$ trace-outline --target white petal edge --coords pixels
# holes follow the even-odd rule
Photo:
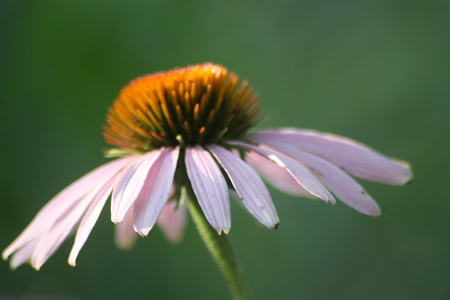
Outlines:
[[[13,253],[33,239],[50,229],[53,225],[55,221],[65,214],[68,209],[81,199],[91,190],[97,186],[102,185],[128,164],[137,158],[133,156],[115,160],[107,163],[95,169],[82,177],[64,189],[52,199],[39,211],[35,217],[25,229],[2,253],[2,258],[5,260]]]
[[[134,230],[143,236],[147,236],[149,232],[153,227],[161,213],[170,195],[171,189],[179,155],[179,147],[172,149],[167,149],[161,153],[161,154],[151,167],[141,192],[136,201],[134,208],[135,217],[134,222]]]
[[[219,168],[214,160],[207,151],[198,146],[196,147],[190,147],[186,148],[186,153],[185,158],[187,173],[198,202],[204,213],[206,218],[215,230],[220,234],[223,232],[228,233],[231,226],[231,217],[229,196],[226,182]]]
[[[316,177],[309,168],[289,157],[279,153],[241,142],[235,141],[229,141],[226,143],[233,145],[255,152],[269,159],[274,163],[283,168],[287,170],[298,183],[309,192],[313,195],[327,202],[335,203],[335,199]]]
[[[268,228],[273,228],[277,226],[279,222],[279,218],[269,193],[263,182],[256,172],[246,163],[238,157],[233,154],[229,151],[222,147],[213,145],[208,147],[228,175],[229,178],[239,197],[249,212],[260,222]]]
[[[409,163],[396,159],[387,157],[377,152],[366,145],[351,139],[337,135],[309,130],[303,130],[291,128],[285,128],[276,130],[264,130],[248,136],[249,139],[255,142],[265,144],[271,141],[286,144],[322,157],[333,162],[355,176],[371,181],[394,185],[402,185],[410,181],[413,175]]]

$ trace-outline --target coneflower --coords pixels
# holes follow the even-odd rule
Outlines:
[[[208,63],[145,76],[137,79],[124,88],[109,111],[104,131],[106,142],[116,147],[107,151],[107,156],[120,157],[95,169],[66,188],[45,205],[24,232],[2,253],[5,260],[12,254],[11,267],[15,268],[28,260],[35,269],[39,269],[69,235],[76,231],[74,244],[69,257],[69,265],[75,265],[77,255],[87,239],[107,200],[111,194],[111,220],[117,224],[117,241],[119,246],[130,247],[137,233],[145,237],[157,222],[171,242],[179,240],[185,224],[185,207],[187,202],[194,220],[200,226],[203,217],[206,233],[210,239],[224,238],[223,233],[229,234],[231,226],[229,190],[233,190],[247,210],[261,223],[269,228],[277,228],[279,220],[275,207],[261,177],[286,193],[319,198],[326,202],[335,203],[334,196],[363,214],[379,216],[380,207],[349,174],[367,180],[400,186],[411,180],[412,174],[408,163],[381,155],[363,144],[344,137],[315,131],[286,128],[251,132],[252,127],[263,120],[257,98],[249,84],[222,66]],[[229,248],[227,253],[212,254],[220,256],[233,255]],[[240,278],[227,278],[229,282]],[[234,296],[244,292],[234,291]],[[226,275],[230,277],[238,277],[242,275]],[[211,230],[219,234],[212,235]]]

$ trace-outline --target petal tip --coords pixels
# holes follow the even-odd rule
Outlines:
[[[5,251],[3,251],[2,254],[2,259],[6,261],[8,258],[10,254]]]
[[[400,171],[398,171],[397,180],[394,184],[399,185],[405,185],[411,183],[411,182],[413,178],[413,174],[411,166],[408,162],[400,161],[399,164],[401,167]]]
[[[111,221],[116,225],[123,223],[123,218],[119,218],[116,216],[111,216]]]
[[[365,214],[373,217],[376,218],[380,216],[381,216],[382,212],[381,213],[381,209],[375,202],[375,205],[373,207],[369,208],[370,209],[366,212],[362,212]]]
[[[10,264],[10,266],[9,266],[11,271],[15,271],[17,267],[18,266],[14,266]]]
[[[406,176],[405,177],[403,180],[402,185],[407,185],[411,183],[413,179],[413,174],[411,169],[409,169],[409,174]]]
[[[375,218],[380,217],[382,213],[380,208],[373,210],[371,214],[369,214]]]
[[[393,176],[391,182],[387,181],[385,183],[402,186],[408,184],[412,181],[413,177],[413,174],[411,166],[409,162],[399,160],[395,160],[396,166],[395,172],[394,170],[391,175]]]
[[[127,251],[131,249],[134,245],[136,241],[136,239],[135,238],[123,239],[116,238],[115,243],[116,247],[121,250],[123,251]]]
[[[142,228],[137,228],[135,225],[134,228],[135,232],[139,234],[142,237],[147,237],[149,233],[152,229],[154,227]]]
[[[16,263],[12,260],[9,265],[10,269],[10,270],[14,271],[22,264],[18,264]]]

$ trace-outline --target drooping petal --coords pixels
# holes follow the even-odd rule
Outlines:
[[[395,185],[402,185],[408,182],[412,179],[412,174],[410,165],[406,162],[384,156],[367,146],[351,139],[336,135],[308,130],[288,129],[270,130],[264,130],[249,136],[250,140],[260,143],[265,144],[271,141],[293,146],[301,150],[309,152],[320,156],[331,161],[357,177],[372,181]]]
[[[147,236],[149,232],[153,227],[162,211],[168,199],[171,189],[179,155],[179,147],[172,149],[167,149],[161,153],[157,160],[153,163],[143,187],[136,201],[134,209],[135,216],[134,225],[135,230],[143,236]]]
[[[103,185],[107,182],[118,172],[129,163],[136,159],[136,157],[126,157],[109,162],[97,168],[79,179],[64,189],[44,206],[38,213],[32,221],[23,232],[19,235],[15,241],[3,251],[2,256],[5,261],[10,254],[16,251],[27,243],[52,227],[56,221],[60,219],[67,211],[71,207],[77,202],[81,200],[85,195],[95,187]]]
[[[231,214],[230,209],[229,196],[226,182],[219,168],[214,160],[207,151],[198,146],[196,147],[190,147],[186,148],[186,156],[185,158],[187,173],[192,185],[193,190],[202,209],[208,221],[219,234],[222,232],[228,233],[231,226]]]
[[[114,188],[112,196],[111,207],[111,220],[115,223],[119,223],[123,221],[124,216],[135,201],[144,185],[148,172],[153,164],[159,156],[163,149],[157,149],[159,150],[154,150],[146,154],[125,169],[120,179]]]
[[[261,179],[251,167],[241,159],[222,147],[213,145],[208,147],[208,148],[214,155],[227,174],[240,199],[249,212],[266,227],[273,228],[277,226],[279,222],[279,219],[274,205],[267,189]]]
[[[84,215],[79,225],[75,238],[74,244],[70,253],[68,261],[71,266],[76,266],[76,259],[81,249],[86,241],[92,230],[104,206],[106,201],[111,193],[113,186],[113,180],[110,180],[106,185],[102,187],[92,201]]]
[[[55,222],[50,230],[43,234],[36,247],[31,258],[31,264],[37,271],[47,260],[59,247],[62,243],[74,230],[80,219],[86,210],[95,195],[99,190],[99,188],[86,196],[67,211],[65,215]]]
[[[115,231],[115,243],[117,247],[123,250],[128,250],[134,245],[136,241],[139,236],[135,231],[133,226],[134,220],[134,209],[132,205],[125,215],[122,223],[116,224]]]
[[[245,161],[255,170],[268,182],[283,192],[292,195],[296,196],[311,197],[316,197],[302,187],[285,168],[280,167],[279,165],[275,164],[269,159],[261,155],[251,151],[245,153]]]
[[[349,206],[364,214],[375,216],[379,216],[381,213],[380,207],[378,205],[366,191],[352,178],[346,173],[336,166],[322,158],[286,145],[271,142],[271,146],[281,152],[309,166],[318,173],[325,183],[326,185],[338,198]]]
[[[328,203],[329,201],[335,204],[335,199],[329,192],[315,176],[309,168],[291,158],[282,154],[273,151],[248,144],[236,141],[230,141],[227,143],[241,147],[248,150],[253,151],[269,159],[274,163],[283,168],[287,170],[298,183],[309,192],[313,195],[323,200]]]
[[[169,242],[174,243],[180,242],[183,236],[183,232],[187,222],[186,207],[185,205],[181,205],[180,207],[176,208],[177,204],[176,201],[171,201],[167,203],[158,219],[157,224]]]

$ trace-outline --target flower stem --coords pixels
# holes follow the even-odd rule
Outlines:
[[[219,266],[229,286],[230,291],[234,299],[251,299],[246,279],[240,265],[238,264],[236,256],[226,234],[219,235],[209,223],[206,219],[200,207],[192,190],[187,188],[189,196],[187,200],[189,211],[203,241],[216,262]]]

